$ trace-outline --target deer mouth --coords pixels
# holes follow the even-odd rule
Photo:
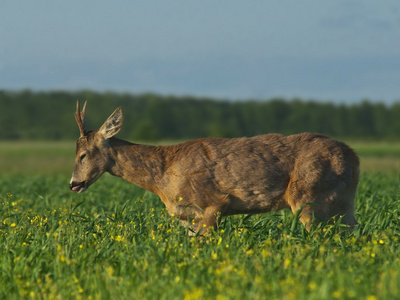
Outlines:
[[[85,191],[87,189],[86,184],[85,182],[77,183],[72,182],[70,185],[70,189],[73,191],[80,193]]]

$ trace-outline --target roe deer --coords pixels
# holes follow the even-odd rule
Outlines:
[[[75,165],[70,184],[70,190],[82,193],[105,172],[122,178],[159,196],[170,214],[177,217],[195,232],[206,231],[216,227],[221,217],[236,214],[255,214],[289,208],[295,213],[301,209],[299,216],[308,231],[313,223],[341,216],[341,222],[352,227],[357,224],[353,212],[353,203],[358,182],[359,170],[359,159],[352,149],[345,144],[323,135],[306,133],[284,136],[277,134],[270,134],[230,139],[220,138],[204,138],[169,146],[152,146],[135,144],[113,137],[120,131],[123,121],[122,109],[118,107],[98,130],[85,131],[85,103],[81,112],[78,100],[75,117],[80,131],[80,136],[76,143],[76,152]]]

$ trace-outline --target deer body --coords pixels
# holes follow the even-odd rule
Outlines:
[[[225,139],[221,138],[205,138],[170,146],[149,146],[130,143],[114,137],[122,125],[122,111],[117,109],[98,131],[85,132],[82,117],[77,112],[77,121],[82,133],[77,142],[75,169],[70,184],[72,190],[80,192],[85,190],[105,172],[118,176],[158,195],[165,205],[170,214],[179,218],[197,231],[216,226],[221,217],[234,214],[254,214],[290,208],[294,213],[301,209],[300,219],[309,230],[313,221],[325,220],[337,216],[343,216],[342,222],[353,227],[356,223],[353,214],[353,202],[358,182],[359,162],[355,153],[346,145],[322,135],[306,133],[287,136],[276,134],[269,134],[246,138]]]

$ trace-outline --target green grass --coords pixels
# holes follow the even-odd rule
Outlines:
[[[367,156],[380,157],[392,156],[393,157],[400,157],[400,142],[386,142],[382,141],[380,142],[376,142],[348,141],[348,144],[352,146],[354,150],[358,153],[359,156],[363,157]]]
[[[201,239],[185,235],[186,229],[169,216],[160,200],[154,195],[117,178],[106,175],[81,195],[69,191],[68,185],[73,163],[73,151],[66,144],[53,152],[47,143],[47,155],[42,155],[39,146],[37,152],[25,151],[32,146],[28,144],[24,150],[0,145],[0,232],[0,299],[210,299],[397,299],[400,295],[400,204],[398,174],[392,170],[373,170],[362,172],[356,203],[356,218],[361,225],[351,234],[339,235],[334,227],[317,228],[310,235],[289,211],[250,216],[236,216],[225,218],[218,230]],[[3,171],[3,165],[12,161],[14,165],[13,171]],[[40,167],[37,157],[42,157],[45,164]]]

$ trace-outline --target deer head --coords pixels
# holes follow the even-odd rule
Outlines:
[[[123,121],[123,114],[121,108],[117,108],[104,123],[99,130],[87,131],[85,127],[85,117],[86,101],[81,112],[80,111],[80,103],[78,99],[77,104],[77,109],[75,114],[75,118],[80,131],[80,136],[76,143],[76,153],[74,169],[70,183],[70,189],[79,193],[83,192],[105,172],[108,171],[112,163],[109,153],[110,153],[110,147],[109,140],[115,136],[121,129]]]

